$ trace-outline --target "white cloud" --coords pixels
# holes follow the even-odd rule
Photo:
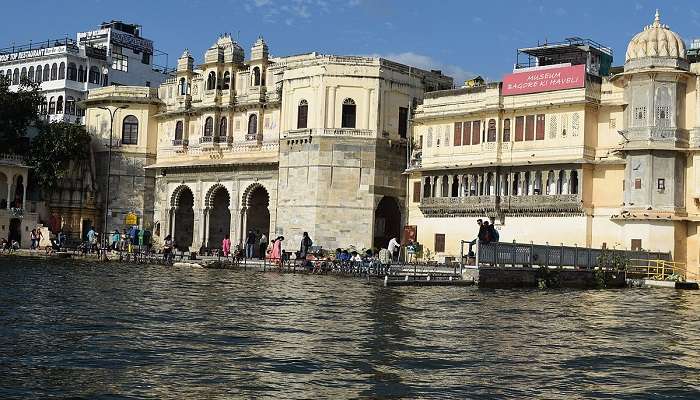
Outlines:
[[[483,23],[483,18],[479,16],[475,16],[473,17],[472,18],[472,22],[475,23]]]
[[[332,2],[335,8],[345,5],[347,0],[249,0],[244,5],[244,9],[249,12],[254,12],[262,15],[264,21],[270,23],[276,23],[281,20],[288,25],[292,25],[298,20],[304,21],[308,20],[317,14],[326,14],[330,12]],[[352,0],[346,5],[354,6],[359,4],[359,0]]]
[[[459,66],[449,64],[445,64],[438,61],[429,56],[418,54],[411,52],[404,52],[402,53],[373,54],[372,57],[380,57],[403,64],[427,70],[441,70],[443,74],[453,77],[456,86],[461,86],[465,80],[474,76],[475,74]]]

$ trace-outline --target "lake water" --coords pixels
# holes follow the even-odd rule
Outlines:
[[[222,270],[49,262],[37,260],[0,258],[0,398],[275,398],[279,399],[418,398],[700,398],[700,292],[640,289],[594,291],[480,290],[476,288],[385,288],[360,279]]]

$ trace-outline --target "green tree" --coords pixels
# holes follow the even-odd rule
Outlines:
[[[39,134],[32,140],[29,163],[34,168],[33,173],[42,189],[47,193],[53,192],[56,188],[59,180],[67,175],[71,166],[71,161],[79,162],[88,159],[90,155],[90,145],[91,137],[84,126],[65,122],[56,122],[41,125]]]
[[[39,92],[39,85],[23,79],[18,90],[14,92],[9,90],[10,80],[6,77],[0,77],[0,150],[2,152],[21,154],[25,154],[29,147],[29,142],[26,136],[29,127],[39,122],[39,115],[38,110],[44,99],[43,95]]]

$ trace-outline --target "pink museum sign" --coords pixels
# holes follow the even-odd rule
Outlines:
[[[509,74],[504,76],[503,80],[502,93],[504,96],[534,93],[584,87],[585,83],[585,65],[577,65],[573,66],[559,67],[534,70]]]

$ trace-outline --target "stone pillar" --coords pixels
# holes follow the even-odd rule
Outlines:
[[[326,127],[331,128],[335,128],[335,122],[336,108],[337,110],[336,103],[336,87],[332,86],[328,88],[329,92],[329,101],[327,105],[323,105],[324,107],[328,107],[329,109],[327,113],[328,117],[328,122]]]
[[[175,236],[176,230],[175,232],[177,207],[173,207],[170,211],[171,219],[170,230],[171,238],[173,241],[173,243],[177,243],[175,241]]]
[[[245,238],[246,237],[247,227],[247,208],[243,207],[240,212],[241,223],[240,224],[241,229],[240,230],[239,244],[243,247]]]
[[[22,209],[25,210],[26,210],[26,194],[28,182],[27,176],[26,173],[23,177],[23,190],[22,205]]]
[[[457,174],[456,179],[458,179],[458,197],[463,197],[464,194],[463,189],[463,177],[462,175],[458,175]]]
[[[570,192],[569,188],[570,180],[570,172],[571,171],[568,170],[564,171],[564,175],[562,183],[562,194],[569,194]]]
[[[476,192],[477,196],[479,196],[483,195],[483,184],[484,178],[483,174],[478,174],[476,179],[477,181],[477,188]]]
[[[529,196],[534,195],[534,191],[535,187],[534,188],[535,177],[535,173],[532,172],[534,171],[530,171],[529,178],[529,182],[527,182],[527,186],[528,190],[527,195]]]
[[[583,173],[583,169],[579,169],[578,171],[577,169],[577,194],[580,196],[582,196],[582,191]]]
[[[10,209],[11,205],[10,207],[12,196],[12,182],[13,178],[9,177],[8,176],[7,191],[7,204],[6,208],[9,209]]]
[[[440,176],[436,177],[435,178],[435,196],[433,197],[442,197],[442,177]]]
[[[229,236],[231,240],[231,243],[234,244],[238,242],[238,239],[236,233],[237,232],[236,227],[237,227],[236,222],[237,213],[236,212],[235,207],[229,207],[230,217],[230,221]]]
[[[210,209],[205,207],[202,211],[202,225],[203,229],[202,236],[202,244],[203,246],[208,248],[209,246],[209,215]]]
[[[365,129],[372,129],[371,125],[370,124],[371,119],[372,103],[372,93],[373,89],[367,89],[365,95],[366,112]]]

